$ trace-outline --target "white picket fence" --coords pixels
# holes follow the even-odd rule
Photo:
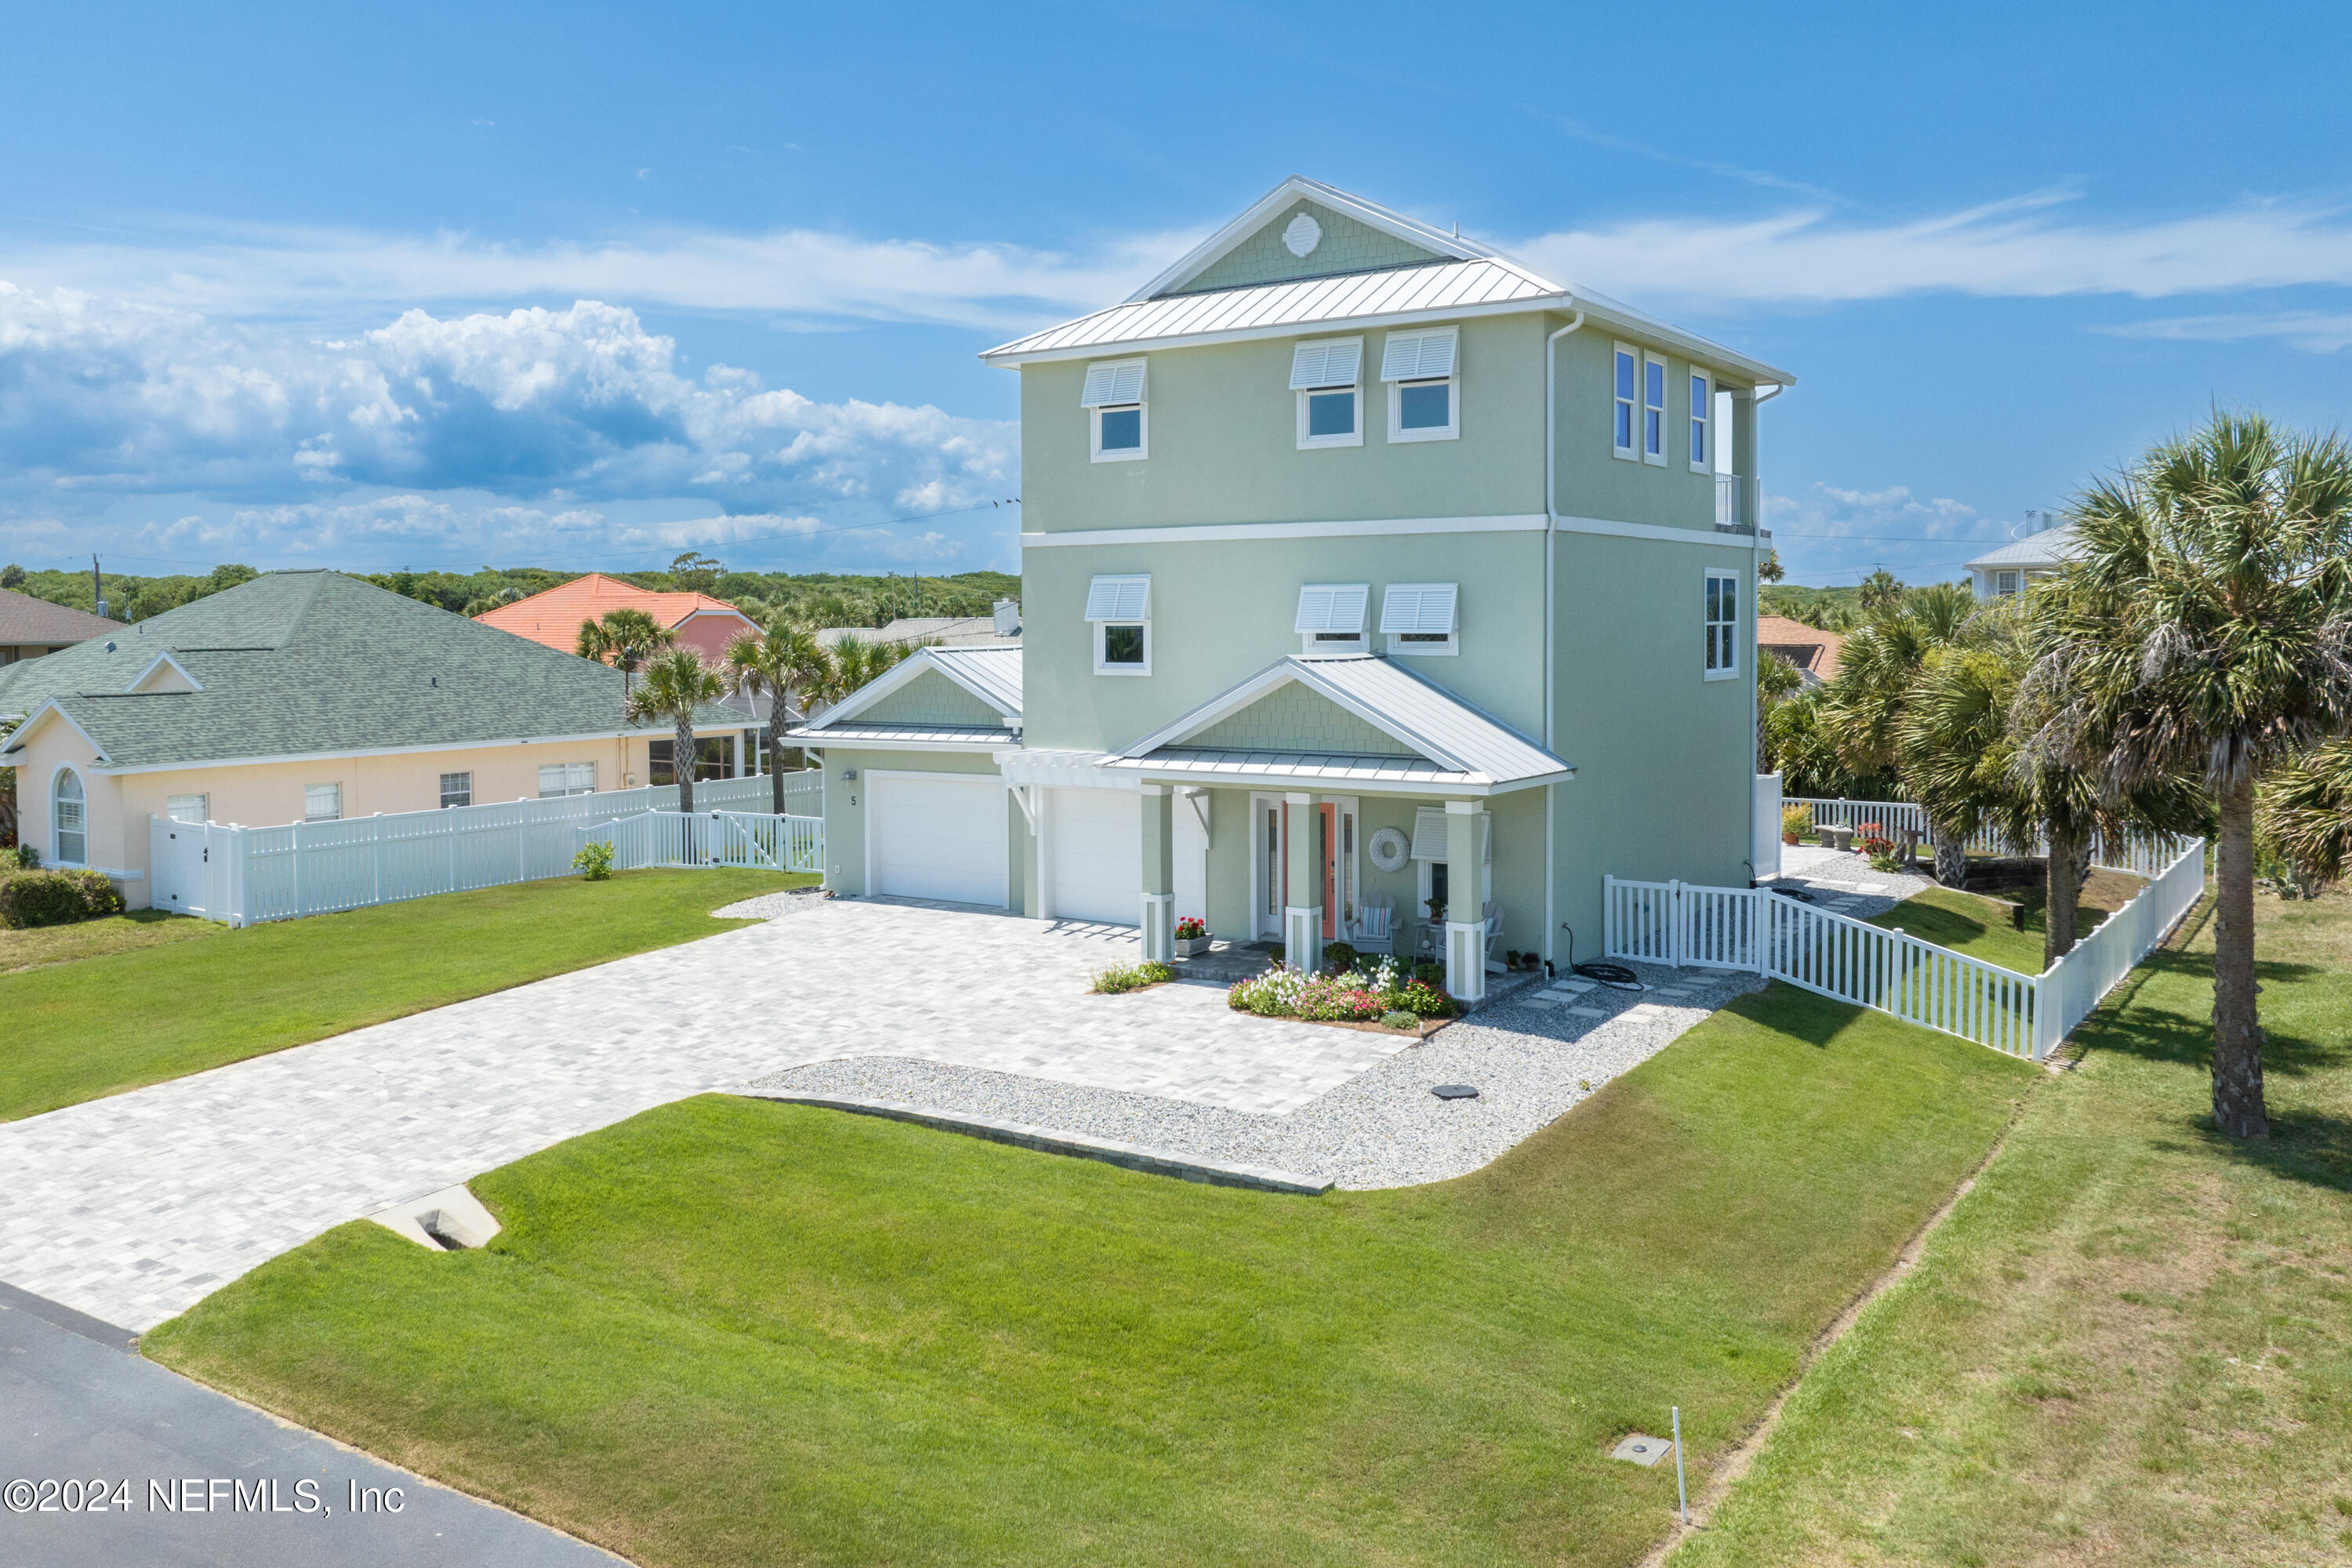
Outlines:
[[[823,817],[721,811],[688,815],[653,810],[581,830],[581,843],[603,841],[614,847],[614,869],[688,867],[714,867],[821,873],[824,850]]]
[[[1853,827],[1876,822],[1891,839],[1906,828],[1919,832],[1924,848],[1930,834],[1924,809],[1917,803],[1798,797],[1788,797],[1782,804],[1810,808],[1814,825]],[[2179,835],[2134,835],[2119,845],[2109,846],[2102,835],[2094,835],[2094,864],[2150,877],[2174,862],[2194,840]],[[1966,847],[1972,853],[2047,856],[2047,837],[2038,836],[2032,844],[2017,845],[1993,828],[1982,827],[1969,838]]]
[[[1891,930],[1822,910],[1765,889],[1734,889],[1604,879],[1604,950],[1607,956],[1673,965],[1745,969],[2017,1056],[2042,1060],[2194,906],[2204,887],[2205,845],[2194,839],[2138,895],[2042,975],[2026,976]]]
[[[572,861],[587,832],[620,819],[677,811],[678,791],[672,785],[338,820],[261,826],[150,819],[150,872],[155,906],[239,926],[365,907],[443,893],[573,874]],[[786,804],[799,812],[783,819],[764,816],[773,798],[773,778],[762,775],[696,783],[696,805],[767,820],[816,823],[819,847],[808,861],[821,859],[822,773],[808,770],[785,776]],[[771,840],[783,833],[787,857],[797,857],[790,829],[767,829]],[[663,864],[738,863],[677,860]]]

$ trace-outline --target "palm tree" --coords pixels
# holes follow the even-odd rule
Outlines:
[[[2295,895],[2313,898],[2352,870],[2352,741],[2330,742],[2270,774],[2257,797],[2258,847],[2281,859]]]
[[[2095,770],[2107,784],[2126,786],[2176,772],[2199,775],[2217,818],[2213,1105],[2216,1125],[2233,1137],[2266,1136],[2253,922],[2255,799],[2264,777],[2352,727],[2352,451],[2339,437],[2282,432],[2259,415],[2217,414],[2204,429],[2158,446],[2127,471],[2093,485],[2074,508],[2078,554],[2066,569],[2028,680],[2050,713],[2031,744],[2055,763]]]
[[[1882,599],[1864,626],[1847,637],[1841,654],[1841,673],[1826,689],[1820,720],[1849,771],[1862,774],[1880,773],[1896,766],[1896,727],[1930,651],[1957,642],[1977,605],[1966,586],[1948,584],[1909,591],[1895,601]],[[1949,887],[1959,887],[1967,876],[1966,844],[1971,826],[1966,820],[1940,820],[1932,805],[1927,810],[1937,879]]]
[[[674,727],[673,771],[679,794],[679,812],[689,815],[693,812],[693,778],[696,752],[694,728],[699,709],[722,698],[727,689],[720,672],[708,666],[693,649],[674,648],[655,655],[645,668],[645,682],[626,700],[625,715],[632,724],[667,719]]]
[[[583,622],[574,648],[578,656],[611,664],[624,674],[625,701],[629,690],[633,673],[656,653],[676,646],[676,632],[656,623],[647,612],[633,607],[623,607],[607,612],[600,621]]]
[[[740,689],[754,697],[767,697],[768,736],[774,812],[781,816],[785,811],[783,778],[784,732],[796,710],[804,711],[828,668],[824,650],[810,629],[780,616],[770,623],[764,635],[744,632],[731,641],[727,650],[726,679]],[[795,768],[803,764],[799,747],[793,747]]]

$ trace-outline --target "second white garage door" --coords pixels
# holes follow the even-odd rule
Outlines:
[[[1053,907],[1055,918],[1135,925],[1141,920],[1140,795],[1125,790],[1059,789],[1051,791]],[[1205,914],[1204,872],[1206,839],[1188,804],[1176,802],[1173,830],[1177,916]]]
[[[1003,783],[992,774],[966,779],[937,776],[874,776],[868,781],[869,879],[873,893],[1000,906],[1005,902],[1008,843],[1007,801]]]

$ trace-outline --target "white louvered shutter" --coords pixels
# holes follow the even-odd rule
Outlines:
[[[1381,629],[1383,634],[1446,634],[1454,631],[1457,584],[1390,584],[1385,591]]]
[[[1295,630],[1302,634],[1336,634],[1352,637],[1361,636],[1369,595],[1369,584],[1313,584],[1301,586]]]
[[[1089,622],[1139,622],[1149,617],[1150,575],[1147,574],[1094,576],[1091,580],[1085,617]]]
[[[1416,810],[1411,853],[1412,859],[1443,861],[1447,858],[1449,844],[1447,815],[1442,807],[1420,806]],[[1473,815],[1478,859],[1483,864],[1492,864],[1492,817],[1490,813],[1481,811]]]
[[[1089,408],[1136,404],[1143,402],[1146,381],[1146,363],[1142,358],[1124,361],[1097,363],[1087,365],[1080,405]]]
[[[1355,385],[1361,364],[1362,339],[1354,338],[1298,343],[1295,349],[1290,387],[1293,391]]]
[[[1391,332],[1386,338],[1383,349],[1381,379],[1385,382],[1448,378],[1454,374],[1458,340],[1458,329],[1450,327],[1414,332]]]

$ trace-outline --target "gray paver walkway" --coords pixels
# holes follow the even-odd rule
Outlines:
[[[839,900],[759,926],[575,973],[160,1085],[0,1126],[0,1279],[134,1331],[175,1315],[223,1283],[331,1226],[436,1191],[552,1144],[693,1093],[733,1088],[795,1064],[873,1054],[947,1062],[1244,1111],[1285,1112],[1309,1102],[1411,1042],[1409,1037],[1277,1022],[1233,1014],[1217,990],[1177,984],[1118,997],[1087,993],[1092,973],[1137,954],[1131,930],[1063,926],[910,904]]]

